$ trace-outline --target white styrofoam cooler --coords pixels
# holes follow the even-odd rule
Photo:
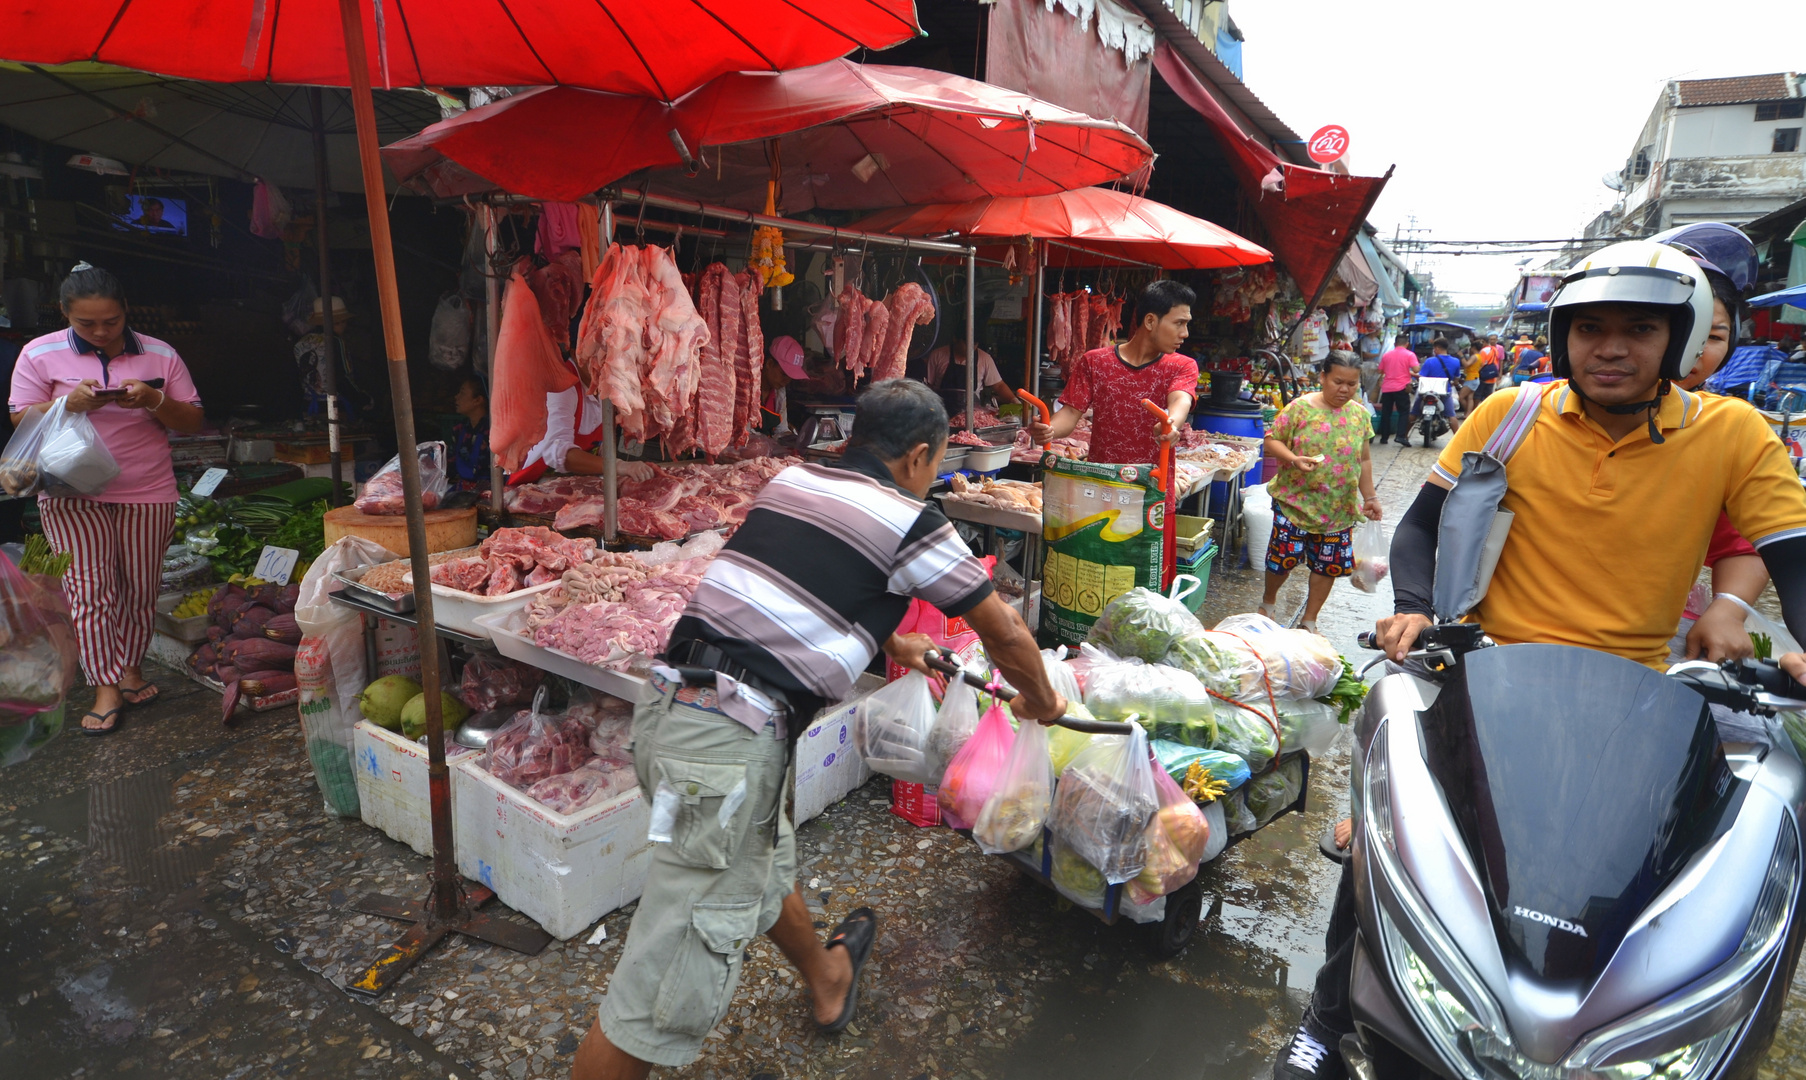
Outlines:
[[[465,759],[451,770],[458,872],[491,888],[503,903],[535,920],[549,933],[562,940],[576,936],[602,916],[639,897],[651,865],[652,846],[647,837],[651,809],[637,787],[609,801],[568,816],[555,813],[487,773],[476,760]]]
[[[362,820],[424,856],[433,854],[428,785],[428,748],[363,719],[355,725],[352,757]],[[448,765],[479,752],[456,745],[448,747]],[[454,786],[452,793],[454,820],[457,794]],[[454,831],[454,845],[460,839]]]
[[[873,774],[857,748],[855,716],[861,696],[822,710],[798,739],[795,754],[794,824],[799,825],[821,814],[825,809],[865,783]]]

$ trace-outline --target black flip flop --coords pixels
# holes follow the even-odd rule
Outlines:
[[[160,689],[153,681],[147,680],[139,686],[135,688],[120,687],[122,699],[127,707],[141,707],[155,703],[160,697]],[[149,690],[149,697],[141,697],[135,700],[126,695],[141,694]]]
[[[847,950],[852,966],[852,976],[840,1016],[831,1024],[817,1024],[823,1034],[839,1034],[853,1020],[856,1010],[860,975],[875,942],[877,920],[874,912],[868,907],[861,907],[851,912],[835,929],[827,943],[827,948],[842,947]]]
[[[122,708],[116,708],[103,713],[99,713],[92,711],[85,713],[82,719],[93,717],[104,722],[109,717],[114,717],[112,725],[104,728],[91,728],[84,725],[81,728],[83,734],[96,737],[109,735],[117,731],[122,723]]]
[[[1330,861],[1340,864],[1346,863],[1351,856],[1352,836],[1350,846],[1342,849],[1335,844],[1335,830],[1337,822],[1332,822],[1322,835],[1319,842],[1320,852]]]

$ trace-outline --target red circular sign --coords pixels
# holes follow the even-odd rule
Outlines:
[[[1349,137],[1347,130],[1341,126],[1332,124],[1322,127],[1312,136],[1307,145],[1307,153],[1312,160],[1320,164],[1326,164],[1336,161],[1345,155],[1348,149]]]

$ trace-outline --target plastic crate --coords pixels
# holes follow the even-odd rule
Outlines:
[[[1218,550],[1217,544],[1211,542],[1193,558],[1177,560],[1176,564],[1176,573],[1196,576],[1200,582],[1199,587],[1184,597],[1181,601],[1195,615],[1200,609],[1206,596],[1211,572]]]

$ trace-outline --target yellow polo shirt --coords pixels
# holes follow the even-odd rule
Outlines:
[[[1773,429],[1744,401],[1674,389],[1662,400],[1657,419],[1666,441],[1656,446],[1643,423],[1616,444],[1590,419],[1565,380],[1547,384],[1539,418],[1507,466],[1508,488],[1501,505],[1516,516],[1487,594],[1474,613],[1489,635],[1501,643],[1560,643],[1610,652],[1660,669],[1721,511],[1756,546],[1806,534],[1806,493]],[[1448,482],[1458,479],[1465,451],[1479,451],[1508,411],[1517,393],[1545,391],[1535,384],[1492,394],[1444,448],[1433,471]]]
[[[1463,364],[1463,380],[1471,381],[1478,378],[1480,370],[1487,358],[1487,349],[1475,349]]]

